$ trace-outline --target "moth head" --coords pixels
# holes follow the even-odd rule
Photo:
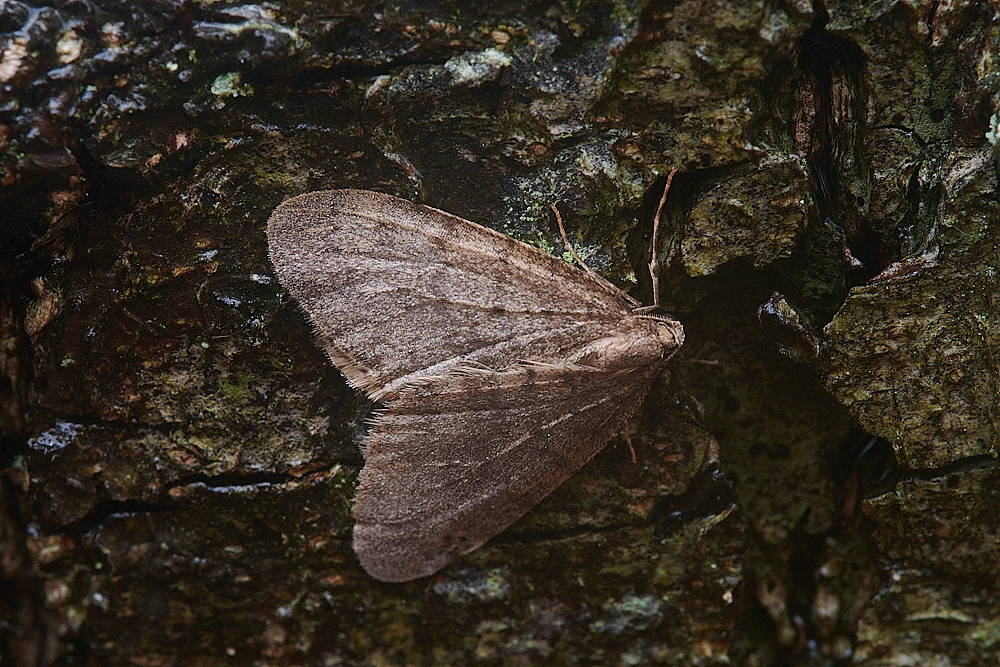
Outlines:
[[[665,351],[665,357],[668,358],[674,354],[683,344],[685,337],[683,327],[680,322],[672,318],[665,316],[651,316],[650,319],[654,320],[657,338]]]

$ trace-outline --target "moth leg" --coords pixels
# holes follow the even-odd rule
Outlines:
[[[631,440],[628,426],[627,425],[623,432],[624,438],[630,453],[631,457],[631,464],[637,464],[637,458],[636,453],[632,444]]]

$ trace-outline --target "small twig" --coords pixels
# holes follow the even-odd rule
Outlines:
[[[649,266],[650,275],[652,280],[653,300],[652,310],[658,309],[660,305],[659,282],[659,264],[657,256],[657,246],[659,230],[659,226],[662,212],[673,178],[677,171],[677,169],[673,167],[668,175],[666,184],[654,217],[654,222],[651,249],[651,258]]]

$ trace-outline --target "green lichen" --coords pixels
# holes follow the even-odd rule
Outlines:
[[[240,72],[229,72],[218,76],[213,81],[210,87],[210,91],[215,95],[219,97],[251,97],[254,93],[253,87],[243,82]]]
[[[242,373],[235,376],[220,376],[217,381],[217,391],[220,397],[226,401],[239,402],[245,402],[250,396],[252,376],[246,373]]]
[[[501,70],[512,63],[511,56],[497,49],[493,48],[479,52],[463,54],[450,59],[444,64],[444,69],[451,74],[453,85],[460,86],[478,85],[487,81],[493,80],[499,75]]]

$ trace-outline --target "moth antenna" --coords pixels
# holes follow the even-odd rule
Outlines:
[[[627,293],[612,284],[586,264],[579,256],[569,241],[565,231],[561,216],[555,204],[549,206],[554,212],[562,239],[567,248],[575,260],[587,273],[600,282],[609,286],[619,293],[623,298],[634,306],[641,307],[641,303]],[[646,307],[648,310],[652,307]]]
[[[565,230],[561,216],[555,204],[550,205],[555,215],[562,240],[576,262],[590,275],[603,279],[603,278],[587,265],[577,253],[572,245],[569,241]]]
[[[660,304],[659,289],[659,264],[657,258],[657,246],[659,230],[659,225],[663,208],[674,176],[677,170],[676,167],[671,169],[654,217],[654,222],[652,238],[651,258],[649,268],[652,281],[654,309],[659,308]]]

